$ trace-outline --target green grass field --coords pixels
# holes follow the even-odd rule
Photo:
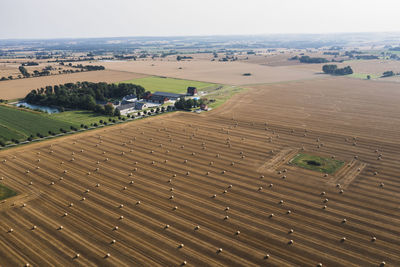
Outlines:
[[[68,122],[57,120],[40,113],[26,111],[15,108],[0,105],[0,140],[4,141],[8,141],[13,138],[19,140],[26,140],[30,135],[34,135],[34,136],[38,133],[45,135],[48,135],[48,131],[50,130],[55,132],[59,132],[59,129],[62,128],[68,130],[72,124]]]
[[[379,78],[379,75],[374,74],[358,73],[352,73],[354,74],[346,75],[349,77],[361,79],[367,79],[367,76],[370,75],[371,79]]]
[[[0,185],[0,200],[2,200],[16,195],[17,193],[14,191],[6,187],[1,184]]]
[[[180,94],[181,93],[186,93],[188,86],[196,87],[199,91],[207,87],[214,86],[215,84],[196,81],[187,80],[171,78],[166,78],[154,76],[150,77],[141,78],[119,82],[122,83],[130,83],[139,85],[143,86],[146,90],[151,92],[160,91]]]
[[[106,121],[110,118],[109,116],[105,116],[89,111],[80,110],[76,111],[67,111],[59,113],[48,114],[44,115],[49,118],[53,119],[74,125],[76,127],[80,127],[81,124],[89,125],[93,123],[98,123],[100,119],[101,120]]]
[[[224,85],[226,86],[220,86],[220,89],[216,90],[215,88],[211,88],[210,90],[205,90],[207,93],[207,95],[203,97],[209,100],[213,99],[214,101],[215,102],[211,102],[207,105],[211,108],[216,108],[223,104],[235,94],[245,90],[245,89],[240,87],[232,86]]]
[[[299,167],[324,173],[332,174],[334,173],[343,166],[344,162],[342,161],[335,160],[330,158],[325,158],[314,155],[312,155],[300,153],[296,155],[293,159],[291,159],[289,163],[295,165]]]

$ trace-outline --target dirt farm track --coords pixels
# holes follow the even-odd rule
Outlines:
[[[334,78],[318,80],[255,86],[238,95],[216,110],[202,114],[174,113],[0,152],[0,182],[18,191],[19,195],[0,204],[0,266],[72,266],[130,266],[135,265],[158,266],[304,266],[373,266],[400,266],[400,134],[400,90],[395,84]],[[289,159],[299,151],[344,160],[345,164],[337,173],[330,176],[288,165]]]

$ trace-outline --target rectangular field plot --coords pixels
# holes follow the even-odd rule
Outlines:
[[[6,187],[1,184],[0,185],[0,200],[2,200],[16,195],[17,193],[14,191]]]
[[[300,153],[295,156],[289,163],[297,166],[303,168],[330,174],[334,173],[343,166],[344,162],[333,159],[320,157],[320,156],[306,154]]]

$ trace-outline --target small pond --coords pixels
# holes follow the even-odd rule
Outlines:
[[[59,113],[60,111],[56,108],[55,108],[44,106],[35,105],[24,102],[19,102],[15,105],[18,106],[24,106],[30,109],[38,109],[51,114],[54,113]]]

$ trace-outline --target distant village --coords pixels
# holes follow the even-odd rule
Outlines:
[[[199,95],[196,87],[188,87],[186,94],[178,94],[166,92],[157,91],[153,93],[148,92],[141,98],[143,99],[138,99],[136,95],[132,94],[124,96],[122,100],[112,103],[115,109],[118,109],[122,115],[126,115],[130,113],[139,111],[144,110],[150,108],[162,106],[168,103],[168,107],[173,108],[176,101],[183,97],[188,98],[199,99],[198,95]],[[206,110],[208,109],[207,105],[203,105],[199,107],[202,110]]]

